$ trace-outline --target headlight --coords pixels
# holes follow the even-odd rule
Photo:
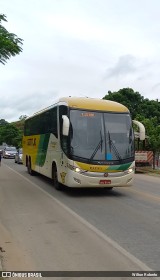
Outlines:
[[[130,168],[123,172],[126,174],[129,174],[135,171],[135,168],[133,167],[131,168]]]
[[[76,172],[80,173],[82,170],[80,168],[76,167],[75,170]]]
[[[72,165],[68,164],[68,168],[71,170],[76,171],[74,172],[81,173],[85,171],[83,170],[82,170],[78,167],[76,167]]]

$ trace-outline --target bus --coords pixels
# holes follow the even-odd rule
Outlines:
[[[86,188],[91,187],[112,189],[114,187],[125,187],[132,186],[135,168],[134,133],[132,125],[132,120],[128,108],[116,102],[92,98],[70,97],[65,97],[59,99],[55,104],[43,110],[36,113],[25,120],[23,142],[23,164],[27,167],[29,175],[33,175],[36,172],[51,178],[56,189],[62,189],[63,185],[69,187]]]

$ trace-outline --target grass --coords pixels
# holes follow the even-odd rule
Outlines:
[[[136,173],[145,173],[153,175],[160,175],[160,169],[155,169],[148,167],[142,167],[144,168],[140,167],[138,168],[136,168]]]

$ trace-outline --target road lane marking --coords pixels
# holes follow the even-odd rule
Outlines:
[[[46,195],[50,198],[56,203],[73,216],[93,232],[99,237],[109,244],[115,249],[132,262],[139,267],[140,270],[145,271],[154,271],[144,263],[137,258],[126,250],[113,240],[105,234],[98,229],[83,218],[67,206],[63,203],[61,202],[46,191],[44,190],[35,183],[30,180],[23,175],[13,169],[5,164],[5,166],[13,172],[18,175],[31,184]]]

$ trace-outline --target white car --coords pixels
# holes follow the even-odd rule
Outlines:
[[[23,151],[21,147],[20,150],[19,148],[15,156],[15,163],[19,163],[17,164],[23,163]]]
[[[15,158],[15,157],[17,150],[15,147],[5,147],[5,149],[3,151],[3,158]]]

